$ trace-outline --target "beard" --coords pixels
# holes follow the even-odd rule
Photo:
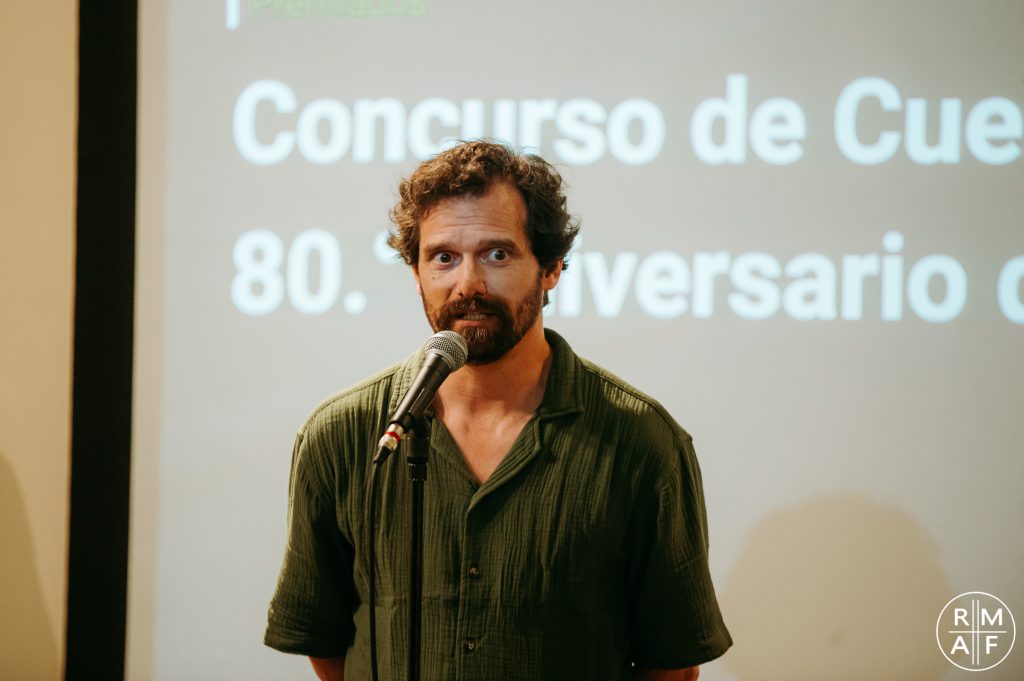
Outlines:
[[[493,317],[495,324],[488,326],[470,326],[458,331],[466,341],[468,348],[467,364],[489,364],[499,360],[521,341],[525,334],[535,324],[541,309],[542,292],[541,277],[539,275],[534,289],[512,307],[508,301],[500,298],[477,295],[448,302],[436,308],[429,307],[424,297],[423,304],[425,313],[434,332],[453,329],[455,322],[466,314],[486,314]]]

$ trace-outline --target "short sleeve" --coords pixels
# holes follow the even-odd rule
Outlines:
[[[339,530],[328,457],[305,432],[299,432],[295,442],[290,476],[287,543],[276,591],[270,604],[264,644],[281,651],[319,657],[342,657],[354,638],[353,612],[357,603],[352,577],[354,550]]]
[[[639,667],[655,669],[677,669],[695,666],[719,657],[732,645],[732,639],[723,621],[709,572],[707,523],[700,471],[691,441],[687,435],[680,444],[678,457],[673,457],[670,466],[661,469],[652,482],[653,488],[638,501],[631,522],[630,608],[632,638],[631,647],[633,660]]]

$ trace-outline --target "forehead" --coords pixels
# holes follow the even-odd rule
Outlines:
[[[445,198],[435,205],[420,222],[421,244],[428,245],[437,240],[449,240],[455,237],[462,239],[501,237],[526,242],[526,210],[525,203],[518,189],[508,181],[499,181],[491,184],[486,191],[478,196],[469,195]]]

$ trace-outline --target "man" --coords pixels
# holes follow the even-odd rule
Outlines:
[[[539,157],[517,155],[504,146],[479,141],[463,143],[423,163],[401,186],[390,243],[410,266],[433,330],[451,329],[466,337],[470,359],[438,389],[430,417],[430,466],[426,484],[422,656],[423,679],[594,681],[636,679],[671,681],[697,678],[697,665],[721,655],[732,643],[719,611],[707,565],[707,531],[700,474],[690,437],[654,400],[574,354],[564,339],[543,328],[541,306],[557,283],[578,228],[568,215],[560,175]],[[319,405],[297,436],[290,485],[289,540],[277,590],[271,605],[265,643],[280,650],[309,655],[320,679],[369,679],[365,482],[378,437],[422,364],[422,352]],[[408,479],[402,465],[392,461],[382,469],[377,545],[377,635],[381,679],[404,679],[407,597]]]

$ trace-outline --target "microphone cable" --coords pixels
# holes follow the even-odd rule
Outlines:
[[[368,520],[367,554],[368,558],[369,616],[369,627],[371,670],[371,681],[379,681],[376,633],[376,549],[377,501],[378,476],[383,460],[379,456],[373,458],[368,483],[366,513]]]

